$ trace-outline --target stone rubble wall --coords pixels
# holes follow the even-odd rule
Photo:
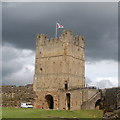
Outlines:
[[[103,109],[104,113],[103,117],[104,119],[102,120],[118,120],[120,117],[120,87],[116,87],[114,88],[110,88],[102,90],[102,95]]]
[[[35,96],[35,92],[33,90],[33,85],[31,84],[24,86],[2,86],[2,106],[5,107],[20,107],[20,105],[23,101],[23,103],[26,102],[31,102],[33,104]]]
[[[102,99],[104,108],[102,108],[106,111],[104,112],[110,112],[115,110],[120,109],[120,87],[115,87],[117,88],[110,88],[102,90]]]

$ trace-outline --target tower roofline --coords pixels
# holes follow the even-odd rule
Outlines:
[[[52,43],[65,42],[75,44],[73,45],[84,47],[85,41],[84,40],[84,36],[82,35],[75,35],[74,36],[73,31],[69,30],[63,30],[62,34],[58,37],[56,38],[50,38],[46,35],[48,34],[38,34],[37,37],[37,42],[36,40],[37,43],[35,44],[40,45],[49,45],[47,44]]]

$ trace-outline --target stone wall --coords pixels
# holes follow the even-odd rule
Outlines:
[[[98,90],[94,88],[90,88],[78,89],[80,88],[73,89],[75,88],[66,91],[65,89],[62,89],[58,92],[49,92],[51,91],[41,92],[39,94],[39,98],[37,98],[33,90],[33,85],[28,85],[24,86],[17,86],[19,87],[13,86],[2,86],[2,106],[5,107],[20,107],[20,103],[23,102],[29,102],[34,103],[36,97],[39,104],[40,105],[36,104],[33,106],[37,106],[35,107],[43,109],[48,109],[48,107],[47,103],[44,98],[45,98],[46,94],[49,94],[53,96],[54,100],[54,109],[56,109],[60,108],[61,109],[65,109],[66,107],[66,94],[69,93],[70,93],[71,97],[70,101],[71,103],[70,109],[95,109],[95,105],[98,100],[101,99],[102,107],[105,113],[108,112],[114,111],[115,110],[120,109],[120,88],[115,88],[100,90]],[[42,98],[44,102],[41,105],[40,102],[41,100],[42,102]],[[43,105],[44,104],[46,105]]]
[[[36,47],[36,54],[35,71],[34,90],[37,91],[39,90],[56,91],[61,88],[64,88],[65,83],[67,83],[69,88],[72,87],[84,86],[85,85],[84,76],[84,39],[82,36],[78,36],[74,37],[72,32],[68,31],[64,31],[60,38],[56,38],[52,39],[47,38],[47,35],[42,34],[37,36]],[[74,78],[74,83],[73,81]]]
[[[44,34],[37,35],[36,46],[36,54],[35,71],[34,84],[33,82],[34,87],[34,91],[35,91],[37,96],[35,105],[38,106],[38,105],[42,105],[42,107],[47,108],[46,97],[47,95],[51,95],[54,101],[54,109],[68,109],[66,106],[66,95],[68,91],[67,90],[68,90],[75,88],[81,88],[85,87],[85,67],[84,62],[85,64],[84,55],[84,37],[82,36],[74,36],[72,32],[68,30],[64,30],[63,33],[59,38],[52,38],[50,39]],[[80,100],[82,99],[79,95],[80,92],[81,91],[70,91],[70,94],[71,99],[70,101],[74,98],[71,97],[77,98],[79,96]],[[71,109],[80,109],[80,105],[78,105],[78,108],[73,105],[72,104],[75,100],[71,102]],[[66,91],[62,92],[61,93],[61,89],[65,89],[66,88]],[[63,99],[60,97],[63,96]],[[79,103],[79,101],[76,102]],[[43,95],[40,94],[42,93]],[[65,106],[62,105],[64,104]]]
[[[110,88],[102,90],[102,95],[103,109],[104,113],[103,118],[104,116],[104,120],[109,120],[107,119],[112,120],[116,120],[120,119],[120,87],[115,87],[117,88]]]
[[[105,112],[108,111],[108,112],[116,110],[116,109],[120,109],[120,87],[115,87],[117,88],[111,88],[102,90],[102,94],[103,104],[104,108],[103,108]]]
[[[20,107],[20,104],[23,102],[29,102],[33,103],[34,101],[35,96],[35,92],[33,90],[33,85],[31,84],[24,86],[17,86],[19,87],[15,86],[2,86],[2,106],[5,107]]]
[[[99,107],[98,109],[100,109],[100,107],[99,103],[98,105],[96,105],[97,101],[101,99],[101,90],[95,89],[97,88],[91,88],[93,87],[89,88],[91,87],[83,89],[83,102],[81,107],[83,108],[81,109],[97,109],[97,107]]]

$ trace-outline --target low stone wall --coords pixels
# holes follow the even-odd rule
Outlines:
[[[101,99],[101,90],[93,88],[85,88],[87,89],[83,89],[83,103],[81,107],[83,108],[81,109],[96,109],[96,102]],[[99,108],[97,109],[101,109],[101,106],[99,105],[98,104]]]
[[[33,85],[31,84],[24,86],[17,86],[19,87],[15,86],[2,86],[2,106],[5,107],[20,107],[20,104],[23,102],[31,102],[33,104],[35,96],[35,92],[33,90]]]

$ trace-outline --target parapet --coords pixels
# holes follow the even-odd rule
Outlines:
[[[62,32],[61,37],[69,37],[67,36],[72,37],[73,37],[73,32],[70,30],[63,30],[63,34]]]
[[[84,48],[84,37],[82,36],[77,36],[79,35],[74,36],[72,31],[70,30],[63,30],[63,33],[59,36],[61,37],[55,38],[50,38],[50,40],[46,34],[39,34],[37,35],[36,46],[40,46],[49,44],[53,44],[61,42],[65,43],[64,42],[73,44],[77,46],[80,46]]]
[[[39,34],[38,33],[37,38],[44,39],[48,38],[47,37],[47,35],[45,34]]]

